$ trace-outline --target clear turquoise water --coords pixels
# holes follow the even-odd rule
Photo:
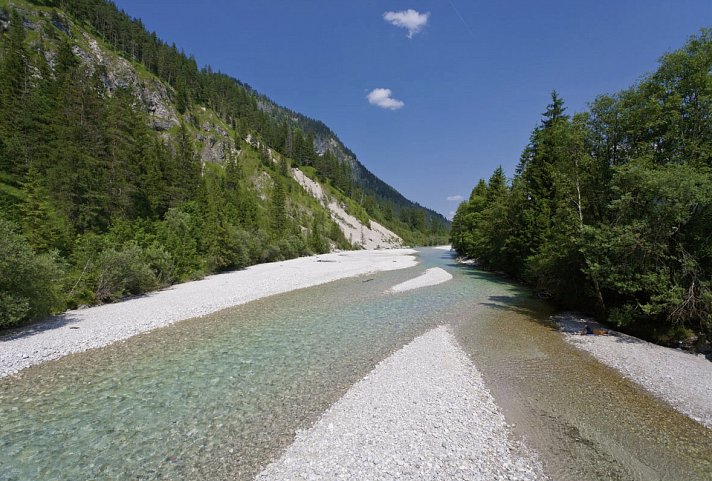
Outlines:
[[[161,479],[250,479],[291,441],[295,430],[306,428],[332,403],[382,359],[427,329],[447,322],[480,368],[508,417],[518,421],[518,434],[531,438],[550,471],[560,479],[608,479],[600,473],[619,473],[631,479],[705,479],[712,459],[712,436],[705,430],[640,391],[560,341],[557,334],[535,320],[547,307],[531,303],[527,294],[493,276],[476,273],[454,265],[445,251],[423,250],[421,264],[415,268],[342,281],[268,298],[206,317],[185,321],[108,347],[71,356],[24,371],[20,378],[0,380],[0,480]],[[646,415],[634,417],[631,424],[579,413],[591,411],[591,401],[581,402],[576,372],[594,371],[611,397],[614,415],[632,410]],[[452,271],[454,279],[442,285],[396,295],[383,294],[388,287],[413,277],[432,265]],[[544,372],[547,382],[521,380],[518,373],[529,372],[533,363]],[[556,379],[567,385],[560,396],[548,392]],[[567,471],[571,456],[584,468]],[[661,474],[650,478],[641,463]],[[663,457],[657,454],[662,448],[673,454]],[[558,360],[571,365],[561,369]]]

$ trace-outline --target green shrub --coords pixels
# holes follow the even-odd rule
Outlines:
[[[15,225],[0,218],[0,327],[9,327],[28,321],[42,318],[63,307],[63,301],[59,286],[62,284],[63,270],[56,252],[38,255],[34,253],[26,239],[17,232]]]
[[[157,288],[159,283],[154,272],[144,258],[144,252],[137,244],[129,243],[120,251],[110,248],[100,254],[97,262],[98,274],[95,292],[96,300],[100,302],[112,302],[128,295],[138,295]]]
[[[186,206],[186,210],[174,208],[168,210],[164,220],[160,222],[157,228],[157,236],[161,246],[171,257],[174,263],[176,280],[181,281],[196,277],[196,272],[200,271],[200,261],[196,239],[199,228],[196,216],[187,211],[191,206]]]
[[[143,251],[143,257],[153,273],[159,286],[167,286],[173,284],[178,278],[178,270],[174,261],[173,256],[160,244],[155,242]]]

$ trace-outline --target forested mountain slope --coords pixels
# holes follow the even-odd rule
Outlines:
[[[197,103],[211,108],[231,125],[240,136],[253,133],[259,136],[265,144],[291,159],[297,166],[306,165],[313,166],[320,178],[326,180],[363,206],[371,216],[390,227],[408,242],[421,244],[435,241],[434,237],[442,237],[449,223],[439,214],[410,201],[366,169],[325,124],[278,105],[248,86],[226,75],[213,71],[209,66],[199,70],[195,59],[182,53],[175,45],[169,46],[144,28],[140,21],[132,19],[105,0],[44,0],[37,3],[57,5],[91,28],[95,34],[129,59],[136,61],[173,88],[178,109]]]
[[[658,69],[625,92],[597,97],[587,112],[567,116],[564,104],[555,92],[539,126],[533,132],[511,183],[500,168],[488,181],[480,180],[468,200],[461,204],[453,221],[452,242],[459,253],[478,259],[483,266],[520,278],[567,307],[585,308],[666,342],[694,338],[691,331],[710,335],[712,328],[712,105],[712,31],[707,30],[691,38],[683,48],[663,56]]]
[[[76,305],[110,301],[202,275],[256,263],[360,245],[360,239],[347,239],[329,211],[293,179],[292,168],[297,166],[320,185],[334,203],[367,226],[376,219],[412,244],[442,241],[448,225],[441,216],[408,201],[384,183],[371,175],[323,124],[279,107],[247,86],[209,68],[199,69],[194,59],[169,46],[104,0],[50,1],[0,0],[0,327],[12,325]]]

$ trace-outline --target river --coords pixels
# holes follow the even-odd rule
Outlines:
[[[568,345],[546,321],[551,308],[531,297],[528,292],[494,276],[455,264],[447,251],[423,248],[418,267],[343,280],[275,296],[146,333],[107,347],[77,354],[25,370],[20,377],[0,379],[0,480],[153,479],[249,479],[291,442],[295,430],[305,428],[380,361],[418,335],[446,323],[477,366],[516,434],[538,451],[548,475],[561,480],[635,479],[646,480],[712,480],[712,432],[679,414],[584,353]],[[444,284],[395,295],[383,293],[391,286],[416,276],[429,267],[441,267],[455,276]]]

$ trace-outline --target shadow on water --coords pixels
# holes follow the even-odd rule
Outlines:
[[[426,248],[419,253],[420,266],[341,281],[267,298],[205,317],[184,321],[107,347],[73,355],[25,370],[20,377],[0,379],[0,481],[98,479],[188,479],[251,479],[292,440],[296,430],[307,428],[323,411],[384,358],[421,333],[441,324],[449,324],[463,348],[469,353],[516,432],[538,451],[551,478],[564,481],[613,480],[712,480],[712,433],[651,397],[587,355],[571,347],[544,320],[553,312],[550,306],[497,275],[452,263],[452,253]],[[383,293],[394,285],[414,277],[429,267],[442,267],[454,275],[452,281],[396,295]]]
[[[473,359],[509,422],[515,424],[515,433],[541,454],[546,470],[553,479],[569,481],[590,480],[712,480],[712,432],[679,413],[620,376],[617,372],[599,363],[589,355],[570,346],[548,319],[552,312],[551,306],[531,296],[522,288],[514,294],[492,294],[472,308],[472,317],[455,325],[456,337]]]
[[[578,350],[565,341],[550,318],[556,312],[552,305],[536,297],[526,288],[514,285],[504,276],[449,262],[448,266],[471,287],[465,314],[453,317],[452,328],[461,346],[468,352],[517,435],[539,453],[547,472],[553,479],[562,481],[615,480],[712,481],[712,432],[678,412],[621,376],[618,372],[598,362],[590,354]]]

